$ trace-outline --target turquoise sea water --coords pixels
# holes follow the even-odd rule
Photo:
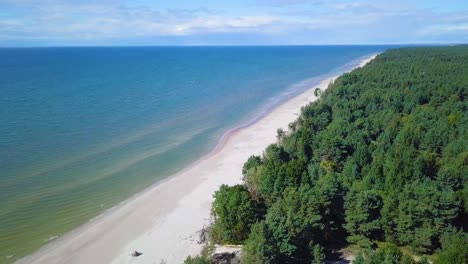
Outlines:
[[[346,70],[367,55],[385,50],[387,46],[296,46],[292,47],[150,47],[40,48],[0,48],[0,262],[11,262],[59,236],[157,181],[174,173],[211,150],[225,131],[249,122],[277,104],[315,84],[322,78]]]

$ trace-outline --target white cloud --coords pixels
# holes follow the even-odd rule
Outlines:
[[[21,34],[29,32],[34,32],[41,35],[53,38],[113,38],[139,36],[184,35],[199,33],[224,32],[237,32],[254,31],[258,28],[274,22],[276,18],[270,15],[250,15],[238,16],[218,15],[219,12],[207,9],[171,9],[164,11],[157,11],[146,8],[130,8],[118,5],[82,4],[56,3],[58,4],[38,6],[34,11],[30,11],[23,17],[7,20],[0,20],[0,34],[10,30]]]
[[[423,29],[419,32],[419,34],[424,35],[429,35],[445,33],[453,33],[468,34],[468,23],[466,24],[453,24],[437,25],[429,26]]]
[[[364,0],[351,2],[335,1],[281,0],[257,0],[264,7],[247,9],[234,13],[229,10],[215,10],[204,8],[184,9],[178,8],[158,9],[142,6],[127,6],[118,0],[108,0],[95,2],[91,0],[75,1],[48,0],[45,5],[42,1],[24,0],[19,1],[5,0],[0,5],[0,9],[6,10],[0,18],[0,43],[6,39],[10,40],[15,36],[74,41],[83,41],[99,40],[111,42],[115,39],[128,39],[144,37],[182,37],[224,34],[247,34],[274,39],[279,43],[299,42],[312,44],[325,43],[386,43],[423,42],[428,39],[439,39],[437,35],[443,36],[450,34],[451,39],[456,38],[456,34],[467,34],[468,14],[465,10],[440,14],[429,10],[412,7],[401,1],[374,1]]]
[[[214,32],[235,32],[256,31],[259,27],[271,24],[277,19],[275,17],[266,15],[259,15],[255,16],[248,16],[229,18],[231,17],[215,16],[198,17],[181,23],[177,23],[173,26],[169,25],[163,25],[164,33],[168,34],[181,35],[191,34],[199,32],[207,33]],[[154,31],[149,33],[158,34],[162,32]]]

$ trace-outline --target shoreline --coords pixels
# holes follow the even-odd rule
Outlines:
[[[205,157],[213,155],[223,147],[225,142],[229,139],[230,136],[240,130],[248,128],[268,115],[275,109],[288,101],[309,91],[310,89],[314,89],[327,79],[335,79],[343,74],[351,71],[364,65],[377,56],[381,52],[370,55],[366,55],[358,58],[338,67],[332,71],[328,73],[301,81],[298,83],[307,82],[312,80],[313,85],[307,85],[307,88],[298,91],[288,92],[289,95],[278,102],[259,109],[258,111],[248,118],[246,122],[235,125],[222,134],[211,150],[203,154],[201,158],[196,160],[192,163],[188,164],[187,168],[203,159]],[[168,177],[175,176],[178,172],[177,172]],[[336,70],[339,73],[335,73]]]
[[[182,262],[187,256],[199,253],[202,246],[197,243],[199,230],[209,222],[212,196],[221,184],[233,185],[241,182],[241,167],[250,155],[260,155],[269,144],[276,142],[276,129],[280,127],[287,129],[287,125],[296,119],[302,106],[316,100],[313,92],[317,86],[325,90],[330,82],[334,81],[339,76],[356,68],[361,67],[374,58],[375,54],[362,60],[359,64],[332,77],[326,77],[318,84],[286,99],[244,124],[226,131],[213,149],[192,164],[173,175],[159,181],[80,226],[46,245],[37,251],[21,259],[16,263],[158,263],[163,259],[169,264]],[[129,255],[136,250],[144,254],[134,259]]]

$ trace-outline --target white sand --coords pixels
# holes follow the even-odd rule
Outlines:
[[[260,155],[268,145],[275,142],[277,128],[287,129],[289,123],[297,118],[301,107],[317,98],[313,95],[316,86],[324,90],[334,78],[330,78],[279,106],[259,121],[248,127],[232,133],[221,148],[175,175],[147,189],[106,213],[42,248],[37,252],[19,261],[21,263],[151,263],[159,264],[164,259],[168,264],[182,263],[186,256],[199,253],[201,245],[197,244],[199,230],[209,222],[212,194],[223,184],[233,185],[241,182],[241,167],[251,154]],[[142,256],[136,257],[129,256],[135,250],[142,252]],[[375,57],[375,55],[361,62],[360,67]]]

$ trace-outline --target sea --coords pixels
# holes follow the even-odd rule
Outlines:
[[[192,47],[61,47],[39,48],[0,48],[0,263],[11,263],[77,227],[162,179],[170,176],[213,150],[227,131],[250,124],[283,102],[317,84],[323,79],[349,70],[367,56],[393,47],[387,46],[196,46]]]

